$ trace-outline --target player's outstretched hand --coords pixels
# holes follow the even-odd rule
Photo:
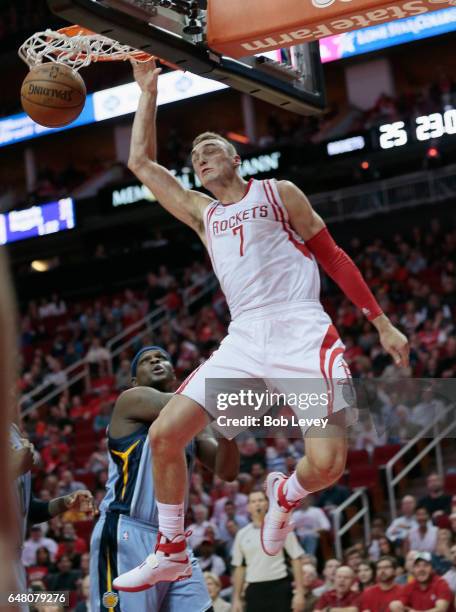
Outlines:
[[[65,500],[65,504],[68,510],[73,510],[86,513],[93,517],[97,514],[93,496],[89,490],[78,490],[73,493],[66,496]]]
[[[137,62],[133,60],[131,61],[133,68],[134,77],[140,87],[142,92],[147,92],[157,94],[158,81],[158,77],[162,70],[161,68],[157,68],[155,60],[152,60],[148,62]]]
[[[409,363],[409,358],[410,348],[406,336],[391,324],[390,324],[379,330],[380,338],[380,342],[383,347],[392,357],[395,363],[399,367],[408,367]]]

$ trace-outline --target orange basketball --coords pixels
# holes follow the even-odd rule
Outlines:
[[[34,66],[23,82],[21,89],[21,100],[24,111],[37,123],[46,127],[62,127],[74,121],[79,115],[83,109],[86,97],[86,86],[80,75],[69,66],[59,63],[50,62]]]

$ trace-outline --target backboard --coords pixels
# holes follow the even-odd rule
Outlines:
[[[261,54],[233,59],[209,48],[207,42],[207,11],[203,8],[204,2],[195,0],[48,0],[49,7],[56,14],[70,23],[77,24],[131,46],[167,60],[183,69],[203,77],[210,78],[292,112],[308,115],[320,112],[325,109],[325,100],[322,69],[320,59],[318,42],[306,43]]]

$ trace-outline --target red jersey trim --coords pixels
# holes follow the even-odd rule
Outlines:
[[[244,194],[242,198],[238,201],[225,204],[221,202],[219,202],[223,207],[227,207],[233,205],[238,204],[244,200],[248,194],[250,190],[254,180],[252,177],[248,182],[245,193]]]
[[[277,200],[273,189],[271,185],[269,179],[263,182],[266,185],[265,190],[269,201],[273,207],[276,206],[278,210],[279,216],[284,230],[287,234],[290,242],[306,257],[312,260],[312,256],[309,250],[305,244],[298,242],[293,235],[293,231],[289,223],[285,218],[284,212],[283,208]],[[288,216],[286,209],[285,210],[285,214]]]

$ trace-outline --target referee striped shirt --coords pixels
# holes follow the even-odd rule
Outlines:
[[[282,551],[278,554],[274,556],[269,556],[264,553],[261,544],[260,534],[261,528],[250,523],[237,532],[233,545],[231,562],[233,566],[237,567],[245,565],[246,569],[245,579],[247,583],[256,583],[284,579],[287,575],[287,571],[284,552]],[[290,531],[285,541],[284,548],[291,559],[297,559],[305,554],[296,537],[295,533]]]

